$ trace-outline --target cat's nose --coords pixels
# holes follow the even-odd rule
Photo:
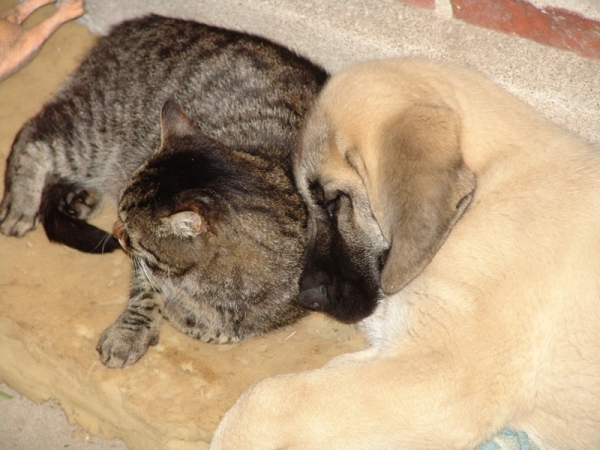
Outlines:
[[[122,247],[122,248],[126,250],[126,245],[124,227],[122,222],[119,218],[114,223],[112,232],[113,236],[117,239]]]

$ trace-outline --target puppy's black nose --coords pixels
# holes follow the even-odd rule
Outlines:
[[[297,299],[297,303],[301,306],[308,309],[316,311],[320,311],[324,310],[326,304],[328,299],[327,294],[327,290],[325,285],[321,285],[301,291]]]
[[[316,311],[324,311],[329,302],[328,291],[328,287],[332,281],[330,275],[325,271],[316,269],[313,265],[307,264],[299,282],[300,293],[296,301],[302,307]]]

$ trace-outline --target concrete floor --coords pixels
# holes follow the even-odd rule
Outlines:
[[[128,448],[123,441],[117,439],[107,440],[91,435],[80,427],[69,423],[64,412],[59,406],[49,402],[39,405],[4,384],[0,384],[0,450],[51,450],[67,448],[71,450],[124,450]]]

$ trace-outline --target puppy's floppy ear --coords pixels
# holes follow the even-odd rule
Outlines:
[[[380,144],[379,170],[381,183],[381,205],[385,213],[383,226],[390,232],[391,246],[381,275],[381,286],[386,295],[397,292],[422,271],[431,260],[471,201],[476,184],[475,176],[464,163],[460,150],[460,124],[456,112],[444,106],[432,105],[416,105],[409,108],[399,117],[392,121],[382,134]]]

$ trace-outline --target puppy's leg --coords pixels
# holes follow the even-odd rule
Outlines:
[[[337,358],[334,363],[318,370],[266,379],[249,389],[224,417],[215,434],[211,446],[212,450],[277,449],[408,449],[413,450],[436,449],[471,449],[496,432],[506,423],[510,408],[487,397],[488,391],[473,389],[472,383],[479,383],[464,372],[452,360],[436,354],[422,354],[407,358],[373,358],[373,354],[365,353],[364,357]]]

